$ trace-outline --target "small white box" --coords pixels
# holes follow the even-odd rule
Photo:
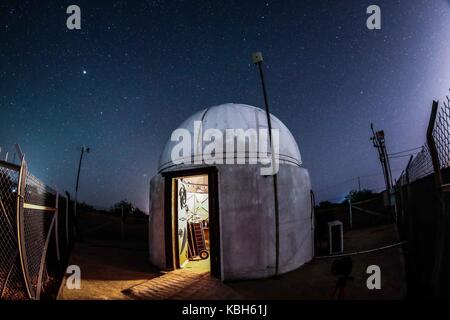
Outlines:
[[[340,221],[336,220],[328,223],[329,235],[329,254],[335,254],[342,253],[344,250],[343,237],[343,223]],[[338,242],[334,240],[338,237],[339,237]],[[335,243],[335,246],[333,246],[333,243]]]

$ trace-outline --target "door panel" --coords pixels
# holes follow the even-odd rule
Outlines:
[[[177,233],[178,237],[179,259],[179,263],[181,268],[187,264],[189,260],[188,259],[188,245],[187,222],[187,217],[186,194],[186,187],[184,183],[180,180],[178,180],[178,187],[177,194],[178,198],[177,205],[177,213],[178,219],[177,224],[178,228]]]

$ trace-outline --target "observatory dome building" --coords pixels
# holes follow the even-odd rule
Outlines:
[[[152,179],[150,185],[149,257],[152,264],[162,269],[192,268],[210,271],[212,275],[223,280],[251,279],[268,277],[288,272],[297,268],[313,258],[313,223],[310,180],[308,172],[302,165],[301,157],[296,141],[286,126],[275,116],[271,115],[273,150],[272,156],[266,114],[264,110],[248,105],[230,103],[204,109],[191,116],[175,130],[161,155],[158,172]],[[269,169],[271,159],[279,163],[275,177]],[[211,149],[213,141],[216,147]]]

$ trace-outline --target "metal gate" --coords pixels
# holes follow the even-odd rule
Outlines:
[[[56,281],[67,261],[72,241],[71,227],[69,213],[69,201],[40,181],[27,170],[27,163],[22,155],[20,165],[0,161],[0,299],[40,299],[42,294],[52,281]]]
[[[26,289],[20,262],[18,241],[17,232],[17,195],[20,167],[6,162],[0,161],[0,298],[5,299],[25,299],[28,295]]]

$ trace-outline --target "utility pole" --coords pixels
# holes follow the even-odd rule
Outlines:
[[[80,155],[78,169],[76,182],[75,193],[75,199],[74,204],[75,208],[74,209],[74,216],[78,215],[77,214],[77,203],[78,197],[77,199],[78,194],[79,182],[81,168],[84,152],[89,153],[91,148],[82,146],[81,149],[81,153]]]
[[[397,223],[397,206],[395,198],[395,193],[393,189],[392,177],[388,155],[386,148],[384,131],[382,130],[375,132],[373,128],[373,124],[371,122],[371,129],[373,135],[371,139],[373,142],[374,147],[376,147],[378,151],[384,174],[385,181],[386,185],[387,198],[387,205],[391,208],[392,212],[392,216],[393,220]]]
[[[371,128],[373,135],[371,139],[375,148],[377,148],[379,155],[380,160],[383,170],[384,177],[385,181],[386,189],[389,193],[392,187],[392,179],[390,166],[387,151],[386,151],[384,131],[382,130],[375,132],[373,128],[373,124],[371,124]]]
[[[264,74],[262,66],[263,57],[261,52],[257,52],[252,54],[252,60],[254,64],[258,66],[262,87],[263,94],[264,98],[265,108],[268,126],[269,134],[269,141],[271,150],[272,162],[272,166],[274,166],[275,160],[275,150],[273,145],[272,134],[272,128],[269,107],[268,99],[266,90]],[[274,196],[275,214],[275,237],[276,245],[275,252],[276,250],[275,272],[275,276],[278,276],[279,270],[279,255],[280,250],[279,235],[279,210],[277,184],[277,175],[274,171],[272,175],[273,179]]]
[[[361,185],[360,176],[358,176],[358,191],[361,192]]]

